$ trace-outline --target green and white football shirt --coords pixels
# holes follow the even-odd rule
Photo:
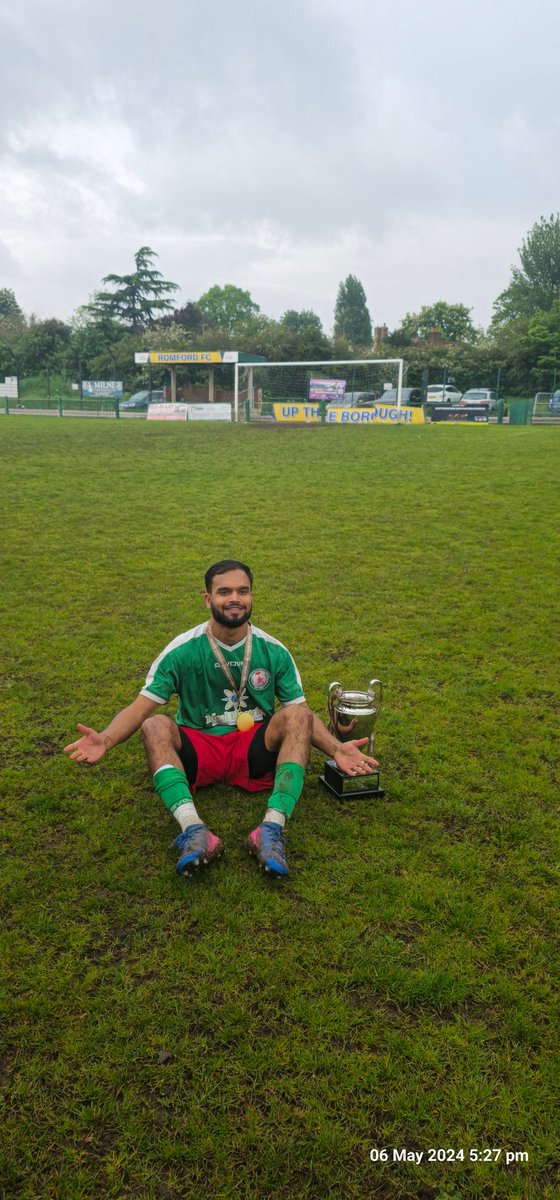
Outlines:
[[[161,704],[166,704],[173,694],[178,695],[177,723],[219,735],[231,732],[236,726],[238,711],[237,699],[215,657],[206,635],[207,621],[174,638],[152,664],[140,694]],[[244,701],[238,710],[252,713],[255,722],[273,716],[275,696],[283,706],[304,701],[301,678],[293,658],[284,645],[252,624],[252,654]],[[219,644],[236,684],[240,683],[245,643],[244,639],[233,645]]]

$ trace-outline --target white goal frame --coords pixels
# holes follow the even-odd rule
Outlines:
[[[383,358],[385,359],[319,360],[297,361],[263,361],[252,364],[235,362],[234,367],[234,421],[239,422],[239,370],[249,372],[249,389],[252,390],[252,384],[253,370],[259,368],[278,367],[287,368],[306,367],[321,368],[332,373],[332,368],[340,366],[365,366],[398,364],[397,401],[397,408],[399,419],[402,406],[402,390],[404,370],[404,360],[400,358]]]

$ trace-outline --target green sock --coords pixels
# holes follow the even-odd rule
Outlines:
[[[157,770],[152,778],[153,786],[167,808],[172,813],[180,806],[192,800],[191,792],[184,772],[171,765],[166,765]]]
[[[268,801],[268,809],[272,808],[284,813],[287,817],[291,816],[301,793],[304,781],[304,768],[298,763],[283,762],[277,766],[275,773],[274,789]]]

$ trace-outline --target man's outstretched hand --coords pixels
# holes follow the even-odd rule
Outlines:
[[[372,770],[378,767],[380,763],[359,748],[368,743],[368,738],[355,740],[351,740],[342,744],[333,756],[338,767],[348,775],[361,775],[370,774]]]
[[[76,741],[65,747],[63,752],[77,762],[93,764],[99,761],[107,751],[107,744],[103,736],[94,730],[81,724],[77,724],[77,728],[83,736]]]

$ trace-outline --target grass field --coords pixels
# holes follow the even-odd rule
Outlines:
[[[555,1200],[557,1131],[554,1102],[555,1013],[558,709],[558,431],[547,428],[254,429],[129,422],[56,421],[24,417],[1,420],[4,638],[2,756],[2,1016],[0,1198],[8,1200],[79,1200],[83,1198],[345,1200]],[[356,687],[378,674],[387,689],[377,739],[386,799],[337,805],[316,782],[322,759],[314,752],[304,791],[289,830],[290,879],[273,882],[260,875],[240,844],[262,813],[262,800],[218,786],[201,796],[199,809],[229,848],[223,861],[194,881],[174,875],[173,822],[152,791],[138,738],[113,751],[97,769],[81,770],[60,754],[79,720],[99,728],[138,692],[150,662],[172,637],[202,619],[202,570],[228,554],[249,561],[255,572],[255,621],[288,644],[300,668],[310,704],[323,715],[325,688],[333,678]],[[393,1161],[393,1150],[424,1153],[421,1162]],[[454,1161],[429,1161],[431,1149]]]

